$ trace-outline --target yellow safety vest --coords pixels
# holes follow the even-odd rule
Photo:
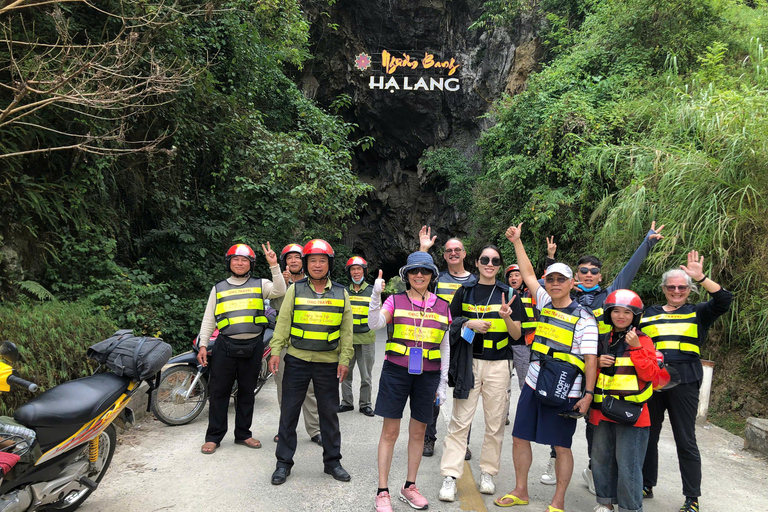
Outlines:
[[[243,285],[232,285],[226,280],[221,281],[215,285],[216,293],[216,304],[214,313],[218,329],[221,334],[228,337],[235,335],[251,334],[255,337],[261,334],[268,321],[264,313],[264,306],[262,292],[262,280],[250,277]]]
[[[574,301],[568,307],[560,309],[553,308],[551,302],[541,310],[537,324],[533,343],[531,345],[531,360],[541,360],[546,356],[565,361],[575,366],[583,373],[585,368],[584,358],[571,352],[576,326],[580,318],[579,313],[580,305]]]
[[[449,272],[443,270],[438,277],[435,294],[450,304],[452,300],[453,296],[460,287],[465,284],[469,285],[474,283],[478,280],[474,275],[470,275],[466,280],[458,280],[452,276]]]
[[[652,339],[656,348],[664,354],[665,362],[681,362],[694,361],[700,358],[700,352],[698,332],[698,324],[694,305],[684,305],[673,313],[662,312],[656,315],[642,317],[640,323],[641,330]]]
[[[628,354],[627,342],[623,342],[617,353],[612,371],[613,375],[609,375],[605,373],[606,368],[600,369],[594,392],[594,397],[591,407],[599,409],[605,396],[609,395],[638,404],[644,404],[653,394],[652,382],[647,382],[641,387],[634,364]]]
[[[487,305],[483,304],[477,304],[474,298],[475,285],[464,290],[464,299],[462,303],[462,308],[463,316],[470,319],[478,319],[491,322],[491,326],[483,336],[483,345],[484,349],[501,350],[508,346],[510,341],[506,324],[499,314],[501,307],[501,293],[509,294],[509,287],[505,287],[501,283],[497,283],[497,288],[493,291],[493,295]],[[476,356],[478,358],[482,360],[483,356]]]
[[[340,336],[340,326],[342,321],[345,304],[344,286],[334,282],[330,289],[326,290],[319,298],[306,278],[294,283],[295,294],[291,330],[291,344],[296,348],[313,351],[329,351],[337,348]]]
[[[370,304],[373,288],[369,285],[362,288],[357,293],[351,285],[348,291],[349,297],[353,314],[353,333],[362,333],[369,332],[368,319]]]

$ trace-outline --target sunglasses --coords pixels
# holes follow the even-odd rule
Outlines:
[[[427,275],[431,276],[432,275],[432,271],[428,269],[422,268],[416,268],[412,269],[409,269],[407,272],[408,275],[415,275],[420,274],[424,276],[428,276]]]
[[[581,267],[577,270],[582,274],[586,274],[591,273],[592,275],[596,275],[601,272],[600,268],[594,267]]]
[[[678,291],[682,292],[688,290],[690,287],[687,285],[665,285],[665,289],[670,292]]]
[[[486,256],[481,256],[479,259],[479,263],[483,265],[488,265],[489,263],[493,266],[499,266],[501,265],[501,261],[499,257],[490,258]]]
[[[544,279],[548,283],[554,283],[556,282],[560,284],[565,283],[568,279],[567,277],[561,276],[557,277],[549,276]]]
[[[459,248],[455,249],[445,249],[444,252],[448,254],[455,253],[459,254],[459,253],[463,252],[463,249]]]

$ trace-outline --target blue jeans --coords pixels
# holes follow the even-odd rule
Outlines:
[[[642,471],[646,448],[648,443],[650,427],[634,427],[606,421],[602,421],[594,428],[592,448],[592,471],[598,503],[608,506],[617,503],[621,512],[641,512],[643,503],[643,476]]]

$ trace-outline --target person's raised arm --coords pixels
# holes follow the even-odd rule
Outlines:
[[[655,221],[652,221],[651,228],[637,249],[607,289],[608,293],[620,289],[629,289],[633,280],[642,264],[655,244],[664,238],[660,233],[664,227],[662,224],[657,230]]]
[[[517,262],[522,276],[525,283],[530,292],[535,296],[540,286],[533,267],[525,251],[524,247],[520,238],[522,223],[517,226],[510,226],[506,231],[505,236],[513,245],[515,250]]]
[[[431,236],[431,228],[425,225],[420,229],[419,234],[419,252],[428,252],[431,247],[433,246],[437,236]]]
[[[392,316],[389,311],[382,309],[382,304],[381,295],[385,285],[385,281],[383,278],[383,272],[380,268],[378,276],[374,283],[369,309],[368,324],[370,329],[375,330],[385,327],[388,323],[392,321]]]

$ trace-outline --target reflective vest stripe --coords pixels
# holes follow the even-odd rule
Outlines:
[[[438,281],[435,292],[441,298],[445,300],[450,303],[453,297],[456,292],[463,284],[451,282],[444,282]]]
[[[342,322],[345,304],[344,288],[336,283],[331,283],[331,288],[323,291],[322,297],[318,297],[306,279],[294,283],[295,294],[291,327],[290,332],[292,345],[298,349],[314,351],[329,351],[337,348],[340,335],[340,326]]]
[[[642,326],[642,331],[652,338],[657,338],[661,336],[681,336],[698,339],[698,326],[694,323],[664,323],[662,324],[655,324]]]
[[[324,298],[316,298],[296,297],[294,304],[297,306],[307,306],[320,307],[327,306],[333,308],[344,308],[344,299]]]
[[[394,311],[393,317],[407,318],[416,320],[420,322],[422,318],[426,321],[434,321],[448,325],[448,315],[443,315],[437,312],[428,312],[424,313],[418,310],[396,309]]]
[[[565,361],[578,367],[583,373],[585,369],[585,362],[577,356],[569,353],[559,352],[555,351],[550,354],[553,358]],[[531,345],[531,350],[543,354],[547,354],[549,351],[549,346],[534,341]]]
[[[335,313],[312,311],[293,310],[293,322],[297,324],[335,325],[341,325],[342,313]]]
[[[646,323],[653,323],[662,320],[693,320],[696,316],[696,312],[686,314],[682,314],[664,313],[657,315],[649,317],[643,317],[641,320],[641,324]]]
[[[500,350],[507,346],[509,343],[509,338],[507,337],[502,340],[498,342],[497,342],[495,346],[496,350]],[[493,348],[494,346],[493,340],[489,339],[485,339],[484,338],[483,343],[484,348]]]
[[[256,324],[261,323],[268,324],[268,319],[264,316],[242,316],[238,317],[234,317],[222,320],[217,323],[217,328],[221,330],[230,325],[234,325],[244,323],[246,324],[251,323]]]
[[[222,302],[217,302],[214,315],[220,315],[224,313],[228,313],[240,310],[255,310],[253,309],[264,310],[262,298],[248,298],[246,299],[231,300]]]
[[[262,291],[261,287],[247,287],[243,288],[237,288],[219,291],[217,291],[216,295],[217,299],[221,299],[226,298],[237,295],[250,294],[257,294],[261,295]]]
[[[537,323],[536,336],[550,339],[565,347],[569,348],[572,346],[574,333],[573,331],[559,326],[540,321]]]
[[[698,345],[688,343],[673,341],[660,341],[656,343],[656,348],[659,350],[677,350],[685,352],[693,352],[700,356],[700,349]]]
[[[408,347],[399,343],[395,342],[387,342],[385,346],[385,350],[389,352],[395,352],[401,355],[409,355],[412,347]],[[423,350],[423,359],[433,360],[440,359],[441,355],[439,349],[433,349],[429,350]]]
[[[403,324],[396,324],[393,328],[393,338],[404,338],[418,342],[440,344],[445,333],[439,329],[433,328],[421,327]]]
[[[291,327],[290,333],[293,337],[309,339],[314,340],[321,340],[331,342],[340,338],[340,331],[338,330],[330,333],[322,331],[315,331],[305,330],[295,327]]]
[[[538,320],[533,343],[531,344],[532,360],[539,360],[547,356],[570,363],[575,366],[583,373],[585,366],[583,358],[571,353],[576,326],[580,318],[578,314],[580,307],[577,303],[573,302],[566,308],[558,309],[553,309],[551,302],[542,309]]]
[[[641,388],[641,382],[637,375],[635,366],[628,354],[629,348],[625,341],[621,341],[612,368],[613,376],[603,372],[607,369],[601,369],[597,379],[594,396],[591,408],[599,410],[605,397],[610,395],[618,399],[640,404],[646,402],[651,396],[653,392],[652,383],[648,382]]]

